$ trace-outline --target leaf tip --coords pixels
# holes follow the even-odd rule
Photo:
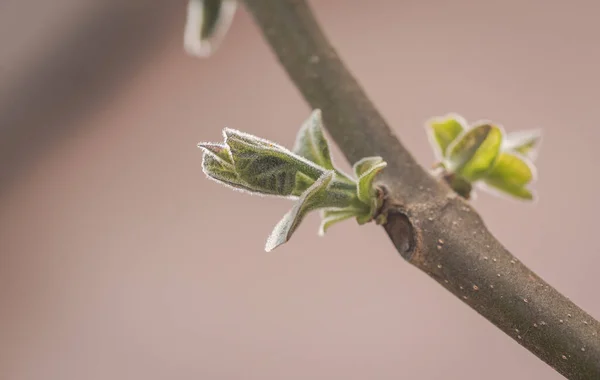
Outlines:
[[[290,213],[286,213],[282,219],[278,222],[267,239],[264,250],[267,252],[271,252],[272,251],[289,240],[290,230],[286,225],[290,223]]]
[[[226,147],[222,144],[207,142],[199,142],[198,144],[197,142],[197,147],[203,150],[204,152],[219,153]]]
[[[457,138],[463,132],[468,129],[468,124],[465,118],[456,113],[447,113],[446,115],[430,118],[425,123],[426,132],[429,142],[433,149],[437,160],[442,161],[446,153],[449,144]]]
[[[228,137],[236,135],[236,134],[240,132],[230,127],[225,127],[224,129],[223,127],[222,133],[225,140],[226,141]]]

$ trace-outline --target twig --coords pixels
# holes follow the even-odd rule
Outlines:
[[[537,356],[569,379],[600,379],[600,323],[544,281],[519,261],[498,242],[486,228],[479,215],[464,201],[443,184],[436,181],[418,164],[394,134],[328,42],[304,0],[245,0],[246,4],[281,63],[310,106],[322,109],[326,128],[351,163],[365,156],[381,155],[389,165],[381,175],[379,185],[386,189],[387,197],[385,207],[390,214],[385,229],[401,256],[426,273],[468,305]]]

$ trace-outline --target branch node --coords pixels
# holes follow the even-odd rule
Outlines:
[[[380,184],[377,189],[382,200],[382,205],[375,217],[379,224],[382,224],[392,241],[394,245],[400,254],[405,260],[410,261],[414,253],[416,239],[415,236],[415,230],[406,210],[399,201],[391,197],[389,191],[385,186]]]

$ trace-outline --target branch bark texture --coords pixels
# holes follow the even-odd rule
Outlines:
[[[544,281],[503,247],[488,230],[473,208],[444,184],[436,180],[418,164],[396,136],[329,43],[304,0],[245,0],[246,5],[284,68],[311,107],[322,109],[325,127],[351,163],[365,156],[380,155],[389,164],[377,180],[387,193],[384,208],[389,216],[385,229],[394,245],[402,257],[428,275],[516,341],[569,379],[600,379],[600,323]]]

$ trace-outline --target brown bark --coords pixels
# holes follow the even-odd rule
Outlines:
[[[397,138],[328,42],[304,0],[245,0],[246,4],[287,73],[310,105],[322,110],[325,126],[348,160],[354,162],[365,156],[381,155],[389,164],[379,178],[379,185],[385,188],[387,194],[384,207],[389,214],[388,222],[384,227],[396,248],[403,258],[423,271],[523,346],[569,379],[600,379],[600,323],[548,284],[518,260],[495,239],[473,208],[444,184],[437,181],[422,168]]]

